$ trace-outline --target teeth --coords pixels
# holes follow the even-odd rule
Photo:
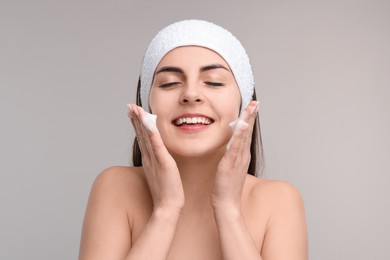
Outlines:
[[[210,119],[203,117],[191,117],[193,118],[188,117],[186,118],[180,118],[175,121],[175,125],[181,125],[185,123],[188,124],[195,124],[199,123],[207,125],[211,124],[211,123]]]

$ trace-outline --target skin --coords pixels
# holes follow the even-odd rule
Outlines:
[[[302,260],[307,259],[307,237],[303,203],[298,191],[291,185],[285,182],[256,178],[246,173],[249,164],[251,135],[259,104],[253,100],[240,117],[245,121],[233,132],[228,124],[238,118],[241,99],[234,77],[225,61],[216,53],[205,48],[191,46],[177,48],[167,54],[158,65],[149,98],[151,111],[157,115],[157,125],[159,132],[155,130],[149,131],[142,123],[143,109],[133,104],[129,105],[129,116],[135,129],[142,153],[143,167],[112,167],[105,170],[97,177],[91,191],[83,226],[79,259],[231,259]],[[212,119],[213,123],[204,129],[183,131],[171,122],[184,113],[200,113]]]

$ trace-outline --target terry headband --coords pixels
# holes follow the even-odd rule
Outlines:
[[[242,110],[246,107],[252,99],[254,88],[254,81],[250,62],[247,53],[237,38],[225,29],[212,23],[200,20],[184,20],[170,25],[161,30],[152,40],[147,49],[142,63],[141,72],[141,84],[140,93],[142,105],[145,111],[149,111],[149,106],[148,99],[150,90],[154,76],[155,71],[162,58],[170,51],[178,47],[189,46],[196,46],[205,47],[214,51],[220,55],[226,62],[229,66],[239,88],[242,100]]]

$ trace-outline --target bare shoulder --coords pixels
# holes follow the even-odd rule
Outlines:
[[[142,167],[112,166],[102,171],[97,177],[93,183],[90,196],[90,200],[94,198],[99,199],[100,204],[106,202],[105,208],[114,208],[117,210],[125,211],[129,216],[140,209],[150,204],[150,194],[148,185]]]
[[[275,207],[284,207],[287,205],[298,206],[302,206],[303,202],[302,197],[299,191],[295,186],[290,183],[286,181],[276,180],[272,180],[254,177],[255,176],[248,175],[246,181],[247,185],[248,195],[255,200],[260,200],[264,203],[265,202],[269,203],[275,210]]]
[[[93,188],[99,189],[103,192],[122,192],[125,190],[131,190],[135,189],[140,186],[142,186],[145,181],[142,169],[141,167],[112,166],[103,170],[96,178],[93,185]]]
[[[146,199],[143,194],[147,194],[148,188],[145,189],[146,181],[144,180],[142,168],[115,166],[103,170],[96,178],[92,186],[84,219],[80,250],[80,259],[119,259],[123,258],[128,250],[132,240],[131,236],[132,224],[132,214],[142,201],[136,201],[140,198]]]
[[[97,176],[94,184],[103,182],[104,183],[116,183],[116,182],[120,183],[124,182],[126,183],[129,181],[141,181],[142,177],[142,168],[140,167],[115,166],[114,166],[112,166],[105,169]]]
[[[307,238],[306,221],[303,200],[300,193],[296,187],[285,181],[273,180],[269,180],[248,176],[246,181],[248,198],[256,210],[264,212],[267,216],[267,222],[265,228],[264,240],[262,248],[262,253],[263,259],[307,259]]]

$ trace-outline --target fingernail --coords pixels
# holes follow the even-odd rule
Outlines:
[[[257,103],[255,113],[258,113],[260,105],[261,104]]]
[[[128,110],[131,112],[133,112],[133,110],[130,104],[127,104]]]
[[[250,115],[252,115],[257,112],[257,110],[256,112],[259,103],[256,101],[256,103],[252,105],[252,107],[250,111]]]
[[[138,109],[136,107],[133,109],[133,113],[138,117],[140,117],[140,115]]]
[[[252,115],[257,113],[259,110],[259,106],[260,106],[259,102],[256,102],[256,106],[255,104]]]

